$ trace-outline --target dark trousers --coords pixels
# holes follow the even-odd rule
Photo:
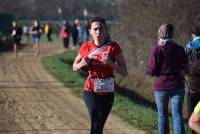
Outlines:
[[[114,93],[106,95],[100,95],[86,91],[84,91],[83,97],[89,113],[91,121],[91,127],[90,134],[103,134],[103,129],[108,116],[112,108],[114,100]]]
[[[77,36],[72,36],[73,41],[73,45],[76,46],[77,44],[77,38],[78,40]]]
[[[69,38],[67,37],[68,38],[63,38],[63,43],[65,48],[69,48]]]
[[[52,33],[47,33],[47,37],[48,41],[52,42],[50,41],[52,41],[51,34]]]
[[[194,110],[195,106],[196,106],[200,99],[200,92],[187,92],[187,101],[188,105],[187,103],[188,107],[188,120]],[[196,134],[193,130],[192,133],[192,134]]]

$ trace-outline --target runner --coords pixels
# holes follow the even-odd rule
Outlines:
[[[91,36],[92,36],[92,40],[88,42],[83,43],[75,60],[73,64],[73,71],[77,71],[82,68],[86,67],[88,69],[89,75],[86,80],[84,90],[83,97],[89,113],[91,121],[91,127],[90,134],[103,134],[103,130],[105,123],[113,105],[115,84],[114,79],[114,70],[125,77],[128,74],[126,65],[120,46],[116,43],[107,39],[106,37],[107,33],[106,28],[106,24],[104,18],[98,17],[94,17],[90,22],[90,27],[89,31]]]
[[[31,31],[32,37],[33,47],[35,54],[36,57],[40,56],[39,55],[39,43],[40,37],[42,33],[42,28],[40,26],[39,21],[35,20],[34,19],[33,26]]]
[[[191,116],[190,115],[189,124],[190,128],[194,130],[197,134],[200,134],[200,101],[199,101],[196,106]]]
[[[154,82],[154,94],[157,107],[158,111],[158,134],[169,134],[170,130],[169,129],[169,122],[168,105],[170,99],[172,109],[174,134],[185,134],[185,133],[182,110],[183,106],[185,90],[184,87],[184,75],[181,73],[186,69],[187,65],[187,61],[185,52],[183,47],[179,45],[178,45],[172,40],[174,29],[173,25],[169,24],[165,24],[161,25],[158,31],[158,36],[159,40],[157,44],[151,50],[149,61],[147,68],[147,74],[153,76],[157,77],[156,78]]]
[[[14,57],[17,58],[17,54],[18,48],[20,44],[22,32],[22,29],[18,26],[16,21],[13,21],[12,24],[12,32],[11,36],[13,41],[14,47]]]

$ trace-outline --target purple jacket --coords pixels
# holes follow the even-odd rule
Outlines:
[[[152,76],[156,76],[156,78],[154,82],[154,90],[163,90],[176,88],[180,88],[184,87],[184,78],[181,72],[184,70],[187,64],[187,60],[185,52],[183,47],[179,45],[178,45],[171,40],[170,41],[166,41],[161,43],[159,42],[156,46],[152,48],[150,53],[149,62],[147,66],[147,74]]]

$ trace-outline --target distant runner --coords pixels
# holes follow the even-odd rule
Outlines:
[[[40,37],[42,33],[42,28],[40,26],[39,21],[35,20],[34,19],[32,30],[31,29],[32,39],[33,47],[35,54],[36,57],[39,56],[39,43]]]
[[[18,48],[20,44],[22,33],[22,29],[18,26],[16,21],[13,21],[12,24],[12,31],[11,35],[14,46],[14,57],[17,58],[17,54]]]

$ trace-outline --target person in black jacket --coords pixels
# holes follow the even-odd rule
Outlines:
[[[189,42],[186,46],[185,50],[186,52],[189,65],[188,80],[187,96],[188,112],[188,118],[190,117],[195,107],[200,100],[200,25],[196,25],[198,26],[195,26],[191,33],[192,41]],[[192,131],[192,134],[196,134],[196,132],[194,131]]]
[[[73,47],[74,49],[77,45],[78,39],[78,33],[77,26],[75,22],[74,21],[71,28],[71,32],[73,43]]]
[[[14,46],[14,53],[15,59],[17,56],[17,51],[20,44],[22,32],[22,29],[19,27],[18,26],[16,21],[13,21],[12,24],[12,31],[11,35]]]

